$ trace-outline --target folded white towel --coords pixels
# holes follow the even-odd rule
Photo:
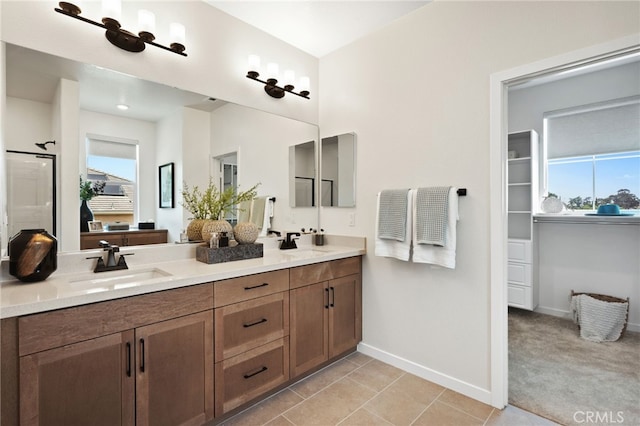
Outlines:
[[[263,220],[260,231],[259,236],[266,236],[268,231],[271,227],[271,219],[273,216],[274,202],[271,196],[266,196],[266,202],[265,207],[263,215]]]
[[[248,200],[250,201],[244,201],[240,203],[239,203],[238,207],[237,216],[237,222],[246,222],[250,221],[251,210],[252,204],[252,200]]]
[[[415,196],[415,190],[408,190],[407,196],[406,223],[404,241],[399,241],[387,239],[381,239],[378,234],[378,228],[380,209],[380,193],[378,194],[376,206],[376,222],[375,245],[375,256],[390,257],[405,261],[409,261],[411,253],[411,241],[413,206],[413,200]]]
[[[455,269],[456,259],[456,228],[458,217],[458,203],[457,188],[451,187],[449,190],[447,219],[445,246],[438,246],[422,244],[415,244],[413,248],[413,254],[412,258],[414,263],[427,263],[453,269]],[[414,221],[412,228],[412,239],[417,242],[417,228]],[[414,198],[413,207],[413,214],[416,218],[416,205]],[[415,197],[416,191],[412,190]]]

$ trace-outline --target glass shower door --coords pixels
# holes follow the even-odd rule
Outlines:
[[[55,170],[55,155],[47,154],[39,154],[15,151],[7,151],[6,161],[7,169],[7,202],[8,224],[8,236],[12,237],[23,229],[45,229],[55,237],[56,233]]]

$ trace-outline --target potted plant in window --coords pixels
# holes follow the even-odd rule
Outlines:
[[[186,183],[183,183],[182,196],[182,204],[185,209],[191,213],[192,219],[187,229],[187,235],[189,239],[193,241],[202,240],[208,241],[213,232],[226,232],[230,238],[232,234],[232,227],[230,223],[223,219],[225,212],[229,211],[234,206],[241,202],[253,200],[257,194],[256,189],[261,183],[256,184],[246,191],[237,192],[231,187],[221,192],[214,184],[211,178],[207,187],[204,191],[200,190],[198,186],[189,187]]]
[[[87,202],[96,196],[103,193],[106,182],[102,181],[97,181],[83,180],[82,176],[80,176],[80,181],[79,189],[81,202],[80,211],[80,232],[89,232],[88,222],[94,219],[93,213],[90,208]]]

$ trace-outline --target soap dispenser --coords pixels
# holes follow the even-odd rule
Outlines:
[[[219,238],[219,247],[228,247],[229,245],[229,239],[227,235],[227,232],[221,232],[221,236]]]

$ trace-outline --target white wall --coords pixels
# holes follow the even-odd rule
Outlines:
[[[538,229],[539,304],[536,311],[559,316],[570,317],[569,298],[571,290],[601,293],[634,300],[640,300],[640,225],[621,226],[613,225],[559,224],[541,223],[536,225]],[[633,63],[530,87],[509,91],[509,131],[513,132],[534,128],[543,138],[543,114],[550,111],[632,96],[640,94],[640,63]],[[630,303],[629,329],[640,330],[640,304]]]
[[[610,2],[433,2],[383,29],[320,59],[321,84],[320,123],[322,137],[352,131],[358,135],[357,158],[357,196],[355,209],[321,209],[321,225],[327,232],[366,236],[368,253],[363,264],[363,349],[472,397],[489,402],[491,369],[490,337],[489,214],[489,82],[493,73],[640,31],[638,3]],[[461,199],[456,270],[445,270],[373,256],[376,192],[385,188],[450,185],[468,188],[468,196]],[[350,213],[355,213],[355,227],[348,227]]]
[[[37,142],[45,142],[53,139],[52,128],[52,105],[50,104],[21,99],[20,98],[6,97],[6,116],[7,122],[5,128],[6,145],[5,150],[16,150],[32,152],[44,152],[33,144]],[[56,154],[58,147],[50,143],[47,147],[47,153],[51,153]]]
[[[141,222],[150,219],[155,220],[157,202],[156,197],[157,189],[156,182],[157,168],[154,161],[146,161],[155,158],[157,140],[155,123],[147,121],[131,119],[113,115],[81,110],[80,115],[78,141],[79,139],[79,167],[84,172],[86,164],[86,141],[87,135],[99,135],[114,139],[125,139],[138,142],[138,153],[139,157],[138,166],[138,215],[136,219]],[[137,227],[137,222],[129,224],[133,227]]]
[[[179,233],[186,228],[186,220],[188,217],[179,203],[182,197],[178,195],[181,188],[183,180],[185,180],[184,173],[188,173],[184,168],[182,137],[183,135],[183,118],[182,111],[177,111],[172,115],[164,118],[157,123],[157,135],[156,164],[161,165],[174,162],[174,181],[176,192],[176,206],[174,209],[158,208],[156,216],[156,228],[169,230],[168,237],[170,241],[179,241]],[[160,184],[157,176],[155,182],[156,187]],[[157,197],[154,206],[159,206],[159,201]]]
[[[238,151],[238,182],[241,190],[249,188],[259,182],[258,196],[275,196],[274,213],[271,228],[282,232],[297,231],[301,228],[315,227],[317,223],[317,208],[293,208],[289,206],[289,171],[287,167],[290,146],[318,139],[318,129],[315,125],[285,118],[253,109],[233,104],[228,104],[213,111],[211,115],[211,132],[212,138],[211,155],[215,157]]]

